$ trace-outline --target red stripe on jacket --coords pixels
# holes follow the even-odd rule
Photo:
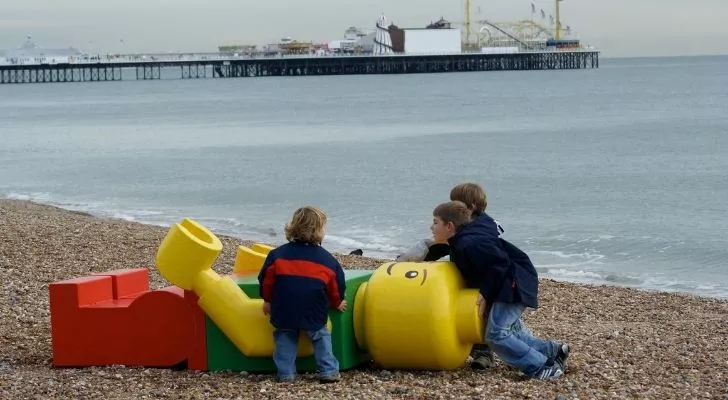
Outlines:
[[[341,302],[339,295],[339,290],[335,271],[322,264],[304,260],[290,260],[278,258],[268,267],[263,282],[263,297],[265,301],[269,302],[271,298],[273,286],[277,275],[285,275],[306,277],[316,279],[324,283],[329,301],[332,307],[337,308]]]

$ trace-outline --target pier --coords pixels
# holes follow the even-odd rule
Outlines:
[[[130,80],[232,78],[281,76],[310,76],[333,75],[435,73],[458,72],[587,69],[599,67],[599,52],[594,50],[573,50],[569,51],[547,51],[498,54],[471,53],[408,55],[399,54],[389,55],[355,55],[244,57],[225,56],[218,53],[191,55],[129,55],[109,57],[80,58],[61,63],[23,64],[0,63],[0,84],[95,82]]]

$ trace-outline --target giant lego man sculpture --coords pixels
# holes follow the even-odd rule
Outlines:
[[[132,366],[181,367],[199,370],[274,371],[272,327],[263,312],[258,286],[257,275],[271,246],[238,247],[233,274],[223,276],[211,269],[222,250],[222,243],[213,233],[193,220],[186,219],[172,226],[159,248],[156,259],[157,267],[162,276],[174,286],[149,291],[148,270],[144,268],[115,271],[50,284],[53,361],[56,366],[128,365]],[[466,289],[456,268],[450,262],[426,262],[422,263],[387,263],[374,270],[345,270],[347,284],[346,299],[351,305],[346,312],[331,311],[328,322],[335,356],[339,359],[341,369],[349,369],[370,360],[385,368],[445,370],[458,368],[464,364],[473,344],[482,342],[483,323],[476,313],[477,290]],[[298,369],[302,371],[316,370],[311,343],[305,338],[299,341]]]

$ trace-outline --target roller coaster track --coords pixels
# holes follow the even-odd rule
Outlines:
[[[486,20],[480,20],[475,22],[489,26],[497,30],[520,44],[525,48],[530,49],[532,46],[524,42],[516,37],[505,30],[497,26],[497,25]]]

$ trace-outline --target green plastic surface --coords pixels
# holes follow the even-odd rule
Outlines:
[[[369,270],[344,270],[346,283],[345,297],[348,304],[347,310],[343,313],[336,310],[330,310],[329,315],[332,325],[332,343],[333,351],[340,364],[340,370],[349,369],[369,360],[368,355],[358,348],[354,333],[353,319],[354,301],[356,292],[361,284],[369,280],[373,272]],[[208,367],[210,371],[228,370],[233,371],[264,372],[275,372],[276,368],[271,357],[247,357],[243,355],[211,320],[206,316]],[[251,298],[260,298],[257,275],[246,275],[236,278],[236,284]],[[297,368],[299,372],[313,372],[317,370],[314,355],[297,358]]]

